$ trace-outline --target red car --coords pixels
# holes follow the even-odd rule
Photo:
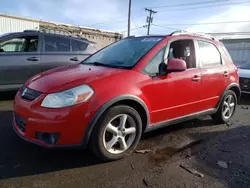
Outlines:
[[[151,36],[129,37],[112,44],[92,55],[79,64],[54,69],[37,75],[26,82],[16,95],[14,102],[14,112],[13,125],[14,129],[19,136],[28,141],[48,148],[61,147],[89,147],[103,160],[114,160],[119,159],[131,153],[136,147],[143,133],[159,128],[194,118],[201,115],[211,115],[215,123],[223,123],[228,122],[235,112],[237,101],[240,96],[239,78],[236,66],[232,62],[230,56],[222,43],[210,36],[177,32],[164,36]]]

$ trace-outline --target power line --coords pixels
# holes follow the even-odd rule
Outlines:
[[[154,24],[151,25],[155,26],[168,29],[173,30],[182,30],[180,29],[174,28],[166,26],[165,26]]]
[[[135,28],[130,29],[130,31],[135,30],[142,29],[140,28],[145,28],[147,26],[143,25],[145,26],[142,26]],[[127,32],[127,30],[122,30],[124,31],[119,31],[122,33]]]
[[[124,14],[124,16],[120,17],[117,19],[113,20],[109,20],[105,21],[92,24],[87,27],[93,27],[97,25],[104,25],[110,23],[117,23],[127,20],[127,18]],[[137,16],[137,18],[141,18],[146,16],[142,15],[141,16]]]
[[[187,10],[198,9],[202,8],[215,7],[225,6],[239,4],[249,4],[250,2],[248,1],[249,2],[244,2],[230,3],[225,4],[213,5],[208,6],[194,7],[187,8],[175,9],[166,9],[158,11],[159,12],[172,11]]]
[[[240,1],[242,2],[235,3],[231,3],[215,5],[206,6],[194,7],[185,8],[175,9],[166,9],[158,11],[159,12],[171,11],[188,10],[204,8],[213,7],[224,6],[238,4],[246,4],[250,3],[248,0],[248,2],[244,1],[245,2]],[[123,14],[122,13],[120,18],[119,16],[118,19],[113,20],[109,20],[101,22],[95,23],[88,26],[90,27],[94,27],[98,25],[105,25],[109,23],[118,23],[123,22],[127,19],[125,15]],[[171,5],[167,7],[182,6],[188,6],[187,4],[189,4],[190,6],[190,3],[186,3],[186,4],[172,5]],[[219,3],[225,2],[230,0],[219,0]],[[137,16],[137,18],[141,18],[145,16]],[[205,4],[205,2],[200,2],[200,4]],[[211,2],[212,4],[212,1],[206,1],[206,3]],[[194,4],[193,2],[192,4]],[[140,10],[139,12],[141,12]]]
[[[243,21],[232,21],[218,22],[214,22],[200,23],[190,23],[184,24],[186,23],[176,24],[172,24],[160,25],[165,27],[177,25],[181,26],[185,26],[192,25],[190,26],[195,25],[207,25],[222,24],[226,24],[241,23],[246,23],[250,22],[250,20],[247,20]]]
[[[217,3],[229,1],[230,0],[213,0],[211,1],[212,0],[208,1],[199,2],[189,3],[178,4],[172,5],[168,5],[154,6],[149,8],[156,8],[171,7],[175,7],[184,6],[197,5],[204,4]]]
[[[138,26],[135,21],[135,19],[132,15],[131,19],[136,28],[138,28]],[[142,29],[141,27],[140,30]]]

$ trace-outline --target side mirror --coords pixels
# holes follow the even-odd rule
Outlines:
[[[186,63],[185,61],[181,59],[171,58],[172,59],[168,59],[167,63],[164,62],[159,65],[159,75],[164,75],[171,72],[181,72],[186,70],[187,68]]]

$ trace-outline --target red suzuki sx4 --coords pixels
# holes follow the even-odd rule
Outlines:
[[[175,32],[169,35],[161,36],[151,36],[129,37],[112,44],[100,50],[76,65],[61,67],[44,72],[29,79],[17,93],[14,101],[13,128],[20,137],[29,142],[50,148],[62,147],[91,148],[95,154],[105,161],[116,160],[128,155],[134,151],[143,133],[159,128],[192,119],[202,115],[211,115],[215,123],[219,124],[228,122],[235,112],[237,102],[240,96],[239,78],[237,68],[233,63],[230,56],[222,43],[211,36],[181,32]]]

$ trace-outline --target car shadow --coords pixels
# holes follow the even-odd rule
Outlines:
[[[63,149],[48,149],[44,148],[28,143],[17,136],[13,129],[11,125],[12,119],[12,111],[2,111],[0,114],[1,123],[0,132],[0,179],[6,179],[14,177],[19,177],[57,171],[81,167],[87,167],[103,163],[100,159],[96,157],[93,153],[87,150]],[[184,124],[180,124],[166,128],[165,127],[164,134],[185,127],[194,127],[211,124],[211,120],[195,120],[193,121],[189,121]],[[149,137],[158,137],[163,131],[156,131],[147,134],[143,137],[142,142]]]

